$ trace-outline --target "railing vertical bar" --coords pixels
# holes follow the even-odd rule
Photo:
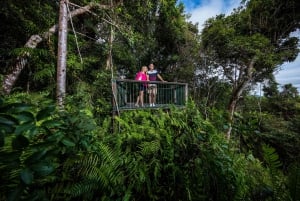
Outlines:
[[[187,104],[188,101],[188,84],[185,84],[185,100]]]

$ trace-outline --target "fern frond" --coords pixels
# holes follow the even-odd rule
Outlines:
[[[115,117],[116,121],[122,126],[123,126],[127,129],[130,130],[131,127],[129,126],[131,125],[127,124],[129,123],[124,120],[118,117]]]
[[[34,81],[41,81],[47,78],[51,78],[54,77],[55,73],[55,67],[52,65],[44,65],[44,68],[43,69],[38,71],[34,73],[33,78]]]
[[[267,165],[271,172],[271,174],[275,173],[281,166],[282,165],[279,159],[279,157],[277,153],[276,152],[275,148],[272,147],[266,144],[264,144],[262,148],[263,150],[263,154],[266,165]]]
[[[122,163],[119,156],[118,152],[110,148],[109,146],[99,142],[98,144],[97,142],[98,152],[94,153],[87,154],[78,162],[77,166],[79,166],[77,176],[80,180],[80,182],[74,184],[65,191],[73,197],[77,197],[82,196],[86,197],[88,194],[92,198],[95,193],[110,191],[114,188],[112,187],[120,184],[123,178],[122,172],[119,167]]]
[[[91,193],[95,188],[99,188],[98,183],[93,180],[84,180],[77,183],[75,184],[68,188],[67,188],[65,192],[73,197],[77,197],[86,194],[91,194]]]
[[[102,160],[102,164],[109,163],[114,165],[118,163],[118,159],[119,155],[116,150],[111,149],[109,146],[102,143],[98,143],[99,152],[101,156]]]
[[[161,148],[159,139],[154,141],[146,142],[142,142],[139,146],[139,147],[141,150],[142,155],[153,155],[157,153],[160,149]]]

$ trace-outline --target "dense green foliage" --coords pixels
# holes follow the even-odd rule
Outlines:
[[[90,200],[102,199],[107,200],[257,200],[274,196],[276,186],[276,196],[286,189],[282,187],[283,175],[273,183],[274,171],[279,171],[279,161],[276,154],[267,150],[265,155],[268,169],[264,168],[261,163],[250,154],[239,153],[234,149],[208,120],[204,120],[193,104],[189,104],[185,110],[179,110],[174,108],[167,112],[159,111],[141,111],[124,113],[116,119],[116,129],[110,134],[110,121],[105,121],[101,128],[96,126],[92,117],[88,111],[68,112],[57,112],[53,106],[37,109],[31,105],[23,103],[11,103],[7,100],[2,100],[1,105],[1,171],[7,173],[1,175],[1,188],[2,199],[16,200],[20,198],[24,200],[71,200],[75,199]],[[283,195],[288,196],[288,192]]]
[[[203,34],[199,35],[197,26],[188,21],[183,5],[174,0],[135,0],[117,1],[97,0],[92,2],[104,5],[113,5],[108,10],[95,6],[90,11],[72,18],[75,33],[69,22],[67,73],[67,93],[64,110],[58,110],[55,101],[57,45],[57,33],[43,39],[35,48],[23,48],[30,37],[37,34],[41,36],[57,23],[59,2],[50,0],[6,0],[0,2],[1,31],[0,38],[0,81],[16,69],[16,61],[26,53],[26,64],[9,95],[0,97],[0,200],[152,200],[241,201],[300,201],[300,102],[298,90],[290,84],[284,85],[280,91],[272,73],[282,62],[294,60],[299,51],[298,39],[289,35],[299,27],[299,2],[295,0],[282,1],[276,0],[255,0],[243,1],[243,7],[236,9],[232,15],[226,16],[220,15],[207,21]],[[123,75],[131,80],[140,67],[153,62],[166,80],[189,83],[190,100],[184,109],[173,108],[164,110],[150,109],[123,112],[117,116],[112,117],[112,105],[111,79]],[[250,92],[250,83],[266,80],[262,96],[253,96]],[[68,7],[72,11],[91,2],[87,0],[75,0]],[[228,122],[228,105],[235,101],[232,120]],[[225,140],[224,134],[232,126],[231,140]],[[255,60],[253,67],[248,64]],[[111,58],[112,66],[107,65]],[[244,75],[239,78],[232,75]]]

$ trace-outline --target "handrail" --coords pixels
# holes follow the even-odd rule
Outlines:
[[[114,94],[113,107],[113,111],[139,109],[152,108],[150,109],[159,108],[169,108],[172,104],[176,107],[184,107],[187,101],[188,93],[188,83],[171,82],[151,81],[141,81],[126,79],[121,79],[112,79],[112,89]],[[139,86],[144,83],[146,87],[152,84],[155,84],[157,88],[156,101],[155,106],[149,104],[149,92],[148,87],[144,92],[144,103],[143,107],[136,107],[135,105],[139,90]]]
[[[167,82],[157,81],[143,81],[128,79],[124,79],[117,78],[113,79],[113,80],[121,82],[130,82],[134,83],[138,82],[139,84],[139,82],[154,83],[159,83],[172,84],[183,85],[187,85],[187,83],[173,82],[165,81]]]

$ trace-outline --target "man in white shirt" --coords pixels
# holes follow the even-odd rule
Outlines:
[[[148,87],[149,99],[150,107],[154,107],[156,102],[157,88],[157,84],[153,83],[150,83]],[[149,63],[149,68],[147,73],[149,77],[149,81],[156,81],[157,79],[157,78],[163,82],[165,82],[163,78],[160,75],[156,69],[154,69],[154,65],[152,62],[150,65]]]

